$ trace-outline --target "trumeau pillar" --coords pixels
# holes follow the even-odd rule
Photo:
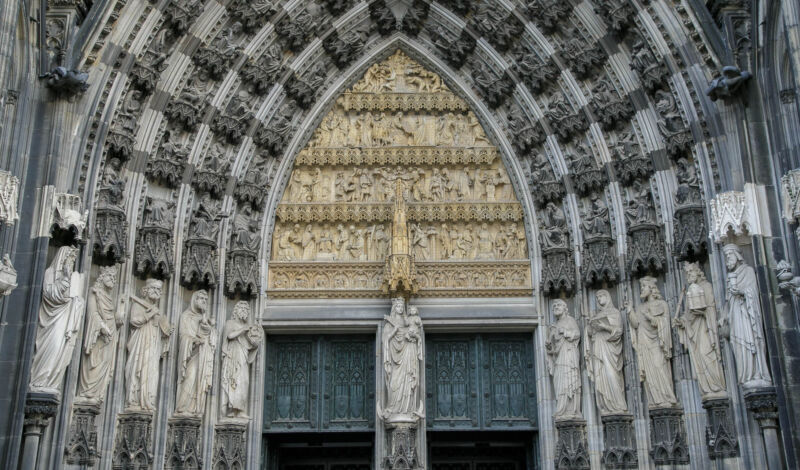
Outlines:
[[[20,466],[20,470],[36,470],[40,468],[37,463],[39,451],[39,446],[41,437],[51,418],[56,415],[60,401],[59,398],[51,393],[43,393],[29,392],[27,398],[25,406],[25,417],[23,433],[23,446]]]

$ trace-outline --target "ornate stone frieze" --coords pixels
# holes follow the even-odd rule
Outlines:
[[[318,62],[312,68],[301,75],[295,72],[290,80],[285,83],[286,91],[289,97],[293,99],[300,108],[307,109],[314,103],[317,93],[324,88],[325,80],[327,72],[324,62]]]
[[[277,218],[288,223],[313,222],[326,222],[385,221],[390,220],[392,211],[392,203],[374,203],[364,204],[358,203],[315,205],[301,204],[283,204],[277,208]],[[422,202],[409,204],[409,217],[418,220],[445,221],[517,221],[522,219],[522,209],[518,204],[501,202],[491,203],[451,202],[445,203]]]
[[[402,111],[412,111],[422,109],[434,111],[468,111],[468,105],[460,98],[450,92],[436,92],[406,93],[401,92],[393,93],[371,93],[345,92],[338,101],[345,110],[363,111],[362,110],[391,112]]]
[[[320,27],[319,19],[321,13],[321,9],[313,3],[301,8],[295,8],[290,15],[286,15],[282,20],[275,25],[275,31],[282,39],[288,48],[294,53],[298,53],[309,43]]]
[[[525,2],[527,9],[527,14],[532,20],[536,22],[539,27],[546,32],[551,33],[557,29],[562,21],[568,16],[572,9],[571,4],[555,0],[528,0]]]
[[[170,277],[173,270],[173,241],[172,237],[175,212],[175,206],[173,202],[155,198],[148,197],[146,203],[143,214],[143,220],[138,232],[135,254],[135,272],[140,276],[152,275],[164,278]]]
[[[18,219],[18,212],[17,207],[19,196],[19,179],[9,172],[0,170],[0,222],[9,225],[13,225]]]
[[[683,412],[681,408],[668,408],[649,409],[651,421],[651,445],[650,454],[655,465],[684,465],[689,463],[689,452],[683,418]]]
[[[622,124],[632,116],[634,111],[630,100],[626,97],[620,96],[615,90],[608,79],[601,79],[595,85],[592,90],[593,99],[590,104],[593,113],[600,122],[605,130],[610,130]]]
[[[259,95],[265,95],[280,78],[285,71],[283,52],[278,44],[272,44],[267,49],[257,60],[250,59],[243,64],[239,73],[240,77],[244,83],[252,84],[255,92]],[[246,4],[250,4],[250,0],[242,0]]]
[[[113,453],[112,466],[113,470],[128,470],[132,468],[130,464],[134,463],[140,468],[149,468],[153,461],[152,426],[153,416],[151,412],[124,412],[119,414],[117,426],[115,445]]]
[[[556,92],[551,98],[544,114],[551,128],[561,140],[566,141],[571,137],[584,131],[588,128],[588,123],[583,113],[574,111],[562,92]]]
[[[159,149],[155,155],[151,155],[147,160],[146,175],[151,182],[160,184],[170,188],[176,188],[180,185],[189,157],[189,149],[185,147],[182,143],[171,138],[172,132],[167,132]]]
[[[586,470],[590,469],[590,459],[586,439],[585,420],[581,419],[575,419],[573,420],[564,420],[556,421],[555,426],[557,431],[558,437],[555,454],[555,468],[561,470]]]
[[[338,32],[334,32],[323,41],[323,47],[338,68],[343,69],[362,53],[365,45],[365,33],[356,30],[352,30],[340,35]]]
[[[731,404],[728,398],[704,400],[702,406],[706,409],[708,422],[706,429],[706,439],[709,455],[712,460],[718,459],[722,459],[739,455],[739,445],[731,411]]]
[[[280,158],[291,135],[294,130],[292,119],[294,109],[289,106],[284,106],[271,119],[266,125],[261,125],[258,129],[253,137],[254,143],[260,147],[269,151],[271,156],[276,158]]]
[[[498,72],[490,68],[486,63],[481,60],[476,58],[471,61],[472,78],[473,82],[483,98],[491,108],[496,108],[503,104],[507,98],[513,94],[515,84],[507,72],[503,71]]]
[[[627,469],[638,468],[638,457],[636,448],[635,432],[633,426],[633,416],[629,414],[602,415],[604,447],[601,462],[606,468],[613,469]]]
[[[477,10],[470,19],[469,24],[472,27],[500,52],[504,52],[508,50],[516,39],[523,31],[524,27],[514,15],[503,7],[499,5],[486,2],[481,2],[478,6]]]
[[[207,72],[210,78],[217,81],[221,80],[230,69],[230,67],[240,56],[241,52],[237,42],[237,36],[240,35],[242,27],[241,23],[234,23],[221,33],[222,34],[209,45],[201,47],[192,55],[192,59],[193,63]]]
[[[499,158],[499,153],[496,147],[456,147],[411,146],[407,147],[375,147],[317,148],[313,147],[305,148],[298,155],[294,165],[313,166],[383,166],[390,165],[413,166],[421,166],[427,164],[445,166],[455,166],[472,165],[481,166],[494,164]]]
[[[627,0],[605,0],[594,4],[596,5],[595,12],[604,19],[611,30],[619,34],[625,31],[630,24],[636,13],[632,4]]]
[[[202,11],[202,0],[177,0],[168,3],[165,8],[162,14],[166,25],[173,30],[175,36],[182,36],[196,20]]]
[[[656,109],[658,113],[658,126],[666,145],[666,149],[671,158],[676,159],[686,156],[689,154],[694,143],[691,132],[684,123],[675,98],[671,92],[662,90],[657,90],[654,97]]]
[[[94,255],[93,262],[100,264],[107,263],[121,263],[127,255],[127,217],[122,205],[125,181],[118,177],[112,160],[106,168],[98,191],[94,230],[92,243]]]
[[[540,59],[533,51],[522,46],[516,48],[513,55],[514,59],[514,64],[510,67],[514,73],[521,78],[530,91],[535,94],[541,92],[551,84],[555,82],[558,75],[558,70],[551,56],[544,60]]]
[[[457,36],[451,32],[445,30],[442,25],[438,25],[435,30],[429,28],[429,33],[433,41],[433,43],[444,57],[445,61],[455,69],[459,69],[464,65],[467,58],[473,51],[476,45],[475,39],[465,30],[461,30],[460,34]]]
[[[654,172],[654,168],[652,160],[650,156],[641,152],[641,148],[633,134],[629,132],[625,132],[619,136],[616,142],[611,146],[610,150],[613,156],[612,160],[616,177],[623,185],[628,186],[632,185],[636,181],[646,181]]]
[[[584,79],[594,72],[605,62],[607,57],[604,52],[599,43],[593,39],[584,37],[582,33],[577,29],[573,29],[564,36],[567,38],[562,41],[559,51],[560,56],[565,62],[569,69],[575,74],[577,78]]]
[[[642,34],[637,31],[632,48],[631,68],[636,71],[643,86],[651,94],[661,88],[667,87],[669,71],[664,60],[657,58],[647,44]]]
[[[277,12],[280,4],[280,0],[260,0],[256,1],[248,0],[234,0],[227,8],[229,13],[236,21],[240,22],[244,30],[248,32],[255,32],[262,27],[267,20]]]
[[[576,152],[565,155],[565,159],[569,162],[572,170],[571,175],[576,193],[581,196],[586,196],[595,192],[602,192],[603,188],[608,184],[608,176],[604,168],[598,165],[590,149],[584,144],[580,144]]]
[[[680,159],[676,162],[678,186],[675,195],[676,208],[674,214],[674,232],[673,236],[674,244],[673,253],[681,260],[691,260],[704,259],[708,251],[708,235],[703,198],[699,180],[694,166],[685,159]]]
[[[100,406],[97,404],[75,404],[73,407],[73,416],[69,431],[68,442],[65,449],[65,459],[66,463],[86,467],[93,467],[99,458],[97,446],[97,431],[95,420],[100,412]]]
[[[246,466],[247,450],[247,444],[245,435],[247,427],[246,423],[225,422],[216,426],[215,431],[212,464],[212,468],[219,470],[225,470],[244,469]]]
[[[184,245],[181,270],[181,282],[188,287],[201,286],[208,288],[215,288],[218,282],[218,263],[217,234],[219,230],[218,220],[219,212],[219,204],[207,197],[200,201],[189,224],[189,228]]]
[[[200,470],[202,468],[202,462],[201,443],[202,439],[201,428],[201,419],[196,417],[174,417],[169,420],[166,442],[165,470]]]

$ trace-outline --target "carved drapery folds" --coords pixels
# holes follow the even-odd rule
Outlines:
[[[106,168],[98,191],[93,238],[93,250],[94,254],[93,261],[98,264],[121,263],[127,255],[127,223],[125,211],[122,207],[123,194],[125,181],[119,178],[115,167],[116,161],[112,160]]]
[[[574,289],[575,267],[572,247],[570,241],[570,235],[565,214],[562,207],[550,201],[541,212],[539,240],[542,253],[542,289],[545,295],[556,297],[563,292],[569,295]]]
[[[142,93],[143,97],[147,97],[153,92],[161,74],[167,68],[167,55],[165,51],[167,48],[166,40],[167,42],[166,34],[160,32],[159,37],[151,45],[136,61],[130,73],[131,86]]]
[[[180,185],[186,165],[189,159],[189,149],[181,142],[173,138],[174,131],[167,131],[164,135],[162,143],[158,151],[155,155],[151,155],[147,160],[146,175],[150,181],[160,184],[169,188],[176,188]]]
[[[588,202],[583,205],[583,220],[584,240],[581,271],[584,283],[591,286],[599,285],[604,282],[610,285],[617,284],[619,277],[619,270],[614,239],[612,238],[607,205],[602,195],[593,194]]]
[[[210,45],[201,47],[192,55],[192,59],[195,64],[206,71],[213,80],[221,80],[230,69],[230,66],[239,58],[241,53],[238,46],[238,37],[242,32],[242,24],[237,22],[233,24],[222,32],[221,36],[214,40]]]
[[[244,135],[250,126],[253,116],[245,100],[246,96],[238,96],[233,98],[225,111],[216,115],[210,125],[213,132],[224,137],[229,144],[236,145],[240,144]]]
[[[561,43],[559,53],[569,69],[575,74],[577,78],[583,79],[587,78],[601,66],[605,61],[607,57],[598,42],[591,38],[587,38],[576,28],[570,30],[565,34],[565,38]]]
[[[207,80],[203,80],[208,76],[200,76],[190,79],[185,90],[181,93],[179,97],[171,100],[164,112],[168,120],[172,123],[180,126],[184,131],[193,132],[199,123],[207,103],[206,101],[210,88]]]
[[[704,210],[704,204],[699,180],[694,165],[685,159],[680,159],[676,162],[678,186],[675,194],[674,231],[673,237],[674,243],[673,253],[680,260],[703,260],[708,254],[708,233]]]
[[[176,0],[167,4],[163,13],[164,21],[167,26],[174,32],[175,36],[179,36],[185,33],[188,29],[195,21],[202,11],[202,4],[201,0]]]
[[[512,142],[514,148],[520,158],[527,154],[531,149],[540,144],[545,140],[546,136],[540,124],[532,121],[525,116],[521,108],[517,104],[512,104],[508,114],[508,129]]]
[[[538,93],[542,91],[555,81],[558,74],[558,70],[551,56],[544,60],[540,59],[533,51],[520,45],[514,49],[514,63],[511,68],[514,73],[519,76],[532,93]]]
[[[572,107],[565,97],[564,93],[559,91],[550,97],[550,101],[544,114],[551,128],[562,141],[568,141],[569,138],[584,131],[588,128],[588,122],[584,114],[580,111],[574,111]]]
[[[269,151],[270,155],[276,158],[280,158],[291,135],[294,129],[292,122],[293,108],[289,106],[284,106],[279,112],[275,114],[269,122],[265,125],[260,126],[253,137],[255,144],[264,149]]]
[[[427,18],[430,8],[430,3],[423,0],[414,0],[409,6],[401,20],[399,26],[402,31],[411,36],[417,36],[421,30]]]
[[[485,62],[477,58],[470,60],[472,67],[472,74],[473,82],[488,105],[492,108],[496,108],[503,104],[506,99],[513,94],[515,85],[510,76],[504,71],[495,71]]]
[[[652,94],[654,92],[659,89],[667,86],[669,71],[664,60],[656,57],[647,44],[643,35],[637,32],[632,47],[632,51],[631,68],[636,71],[645,90]]]
[[[243,179],[238,181],[234,189],[234,196],[239,203],[244,204],[248,204],[252,209],[257,210],[261,208],[265,199],[271,188],[272,180],[272,172],[275,168],[273,167],[268,170],[268,161],[263,157],[256,155],[251,163],[249,168]]]
[[[227,7],[230,15],[240,23],[245,31],[252,33],[260,29],[267,20],[277,11],[280,2],[277,0],[260,0],[256,1],[248,0],[235,0]]]
[[[596,3],[595,12],[604,19],[611,30],[619,34],[624,32],[630,24],[636,12],[629,0],[604,0]]]
[[[320,28],[319,19],[321,12],[320,8],[316,5],[312,3],[302,8],[295,8],[291,15],[287,15],[275,26],[275,30],[290,50],[295,53],[299,53],[310,41]]]
[[[622,185],[628,186],[632,185],[635,181],[645,181],[654,173],[654,168],[652,160],[650,156],[641,152],[641,147],[632,132],[623,132],[617,136],[616,142],[610,147],[615,174]]]
[[[559,178],[557,179],[551,166],[544,154],[537,154],[535,158],[526,166],[530,169],[526,173],[532,196],[534,201],[539,208],[544,207],[551,202],[559,203],[567,193],[563,181]]]
[[[233,231],[230,237],[230,245],[227,255],[227,260],[225,268],[226,295],[233,296],[240,294],[246,297],[257,295],[259,291],[259,274],[258,251],[260,243],[258,225],[260,221],[253,214],[248,205],[244,205],[239,214],[234,218]]]
[[[690,152],[693,141],[691,132],[685,124],[682,117],[676,100],[671,92],[662,90],[657,90],[654,97],[656,109],[658,113],[658,126],[664,140],[667,152],[671,158],[676,159],[687,156]]]
[[[591,108],[593,113],[601,123],[604,129],[609,130],[621,125],[633,115],[633,107],[629,99],[620,95],[614,88],[609,79],[600,79],[594,86],[592,90],[592,95]]]
[[[628,270],[635,278],[648,274],[656,274],[666,270],[666,252],[663,234],[661,226],[658,222],[649,186],[645,184],[636,182],[633,187],[625,209],[625,214],[628,230],[627,256]]]
[[[571,175],[576,193],[581,196],[586,196],[593,193],[602,192],[603,188],[608,184],[608,176],[604,168],[599,165],[595,160],[590,148],[584,144],[580,144],[575,153],[565,155],[565,159],[569,162],[572,171]]]
[[[162,278],[169,278],[173,270],[173,242],[172,237],[175,212],[174,202],[148,197],[144,208],[142,224],[138,231],[135,253],[135,271],[137,275],[142,276],[151,275]]]
[[[262,56],[255,60],[250,59],[243,64],[240,70],[239,75],[243,82],[252,85],[256,94],[260,95],[265,95],[280,78],[283,74],[285,70],[283,52],[278,44],[271,44],[267,49]],[[249,5],[249,0],[241,0]]]
[[[207,288],[215,288],[218,282],[218,263],[217,234],[219,230],[219,220],[220,204],[209,197],[204,197],[200,201],[192,216],[185,241],[181,270],[181,283],[189,287],[200,286]]]
[[[207,194],[214,198],[221,198],[226,188],[227,180],[229,176],[230,166],[229,160],[226,154],[226,149],[224,145],[218,142],[212,142],[203,162],[201,167],[194,172],[192,178],[192,186],[199,192]]]
[[[131,158],[135,141],[135,133],[137,125],[138,115],[140,113],[143,99],[142,92],[135,90],[130,90],[127,94],[123,102],[114,119],[106,139],[106,151],[109,158],[115,158],[124,163]]]

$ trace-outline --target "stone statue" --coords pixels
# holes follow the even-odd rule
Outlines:
[[[235,418],[248,418],[247,412],[250,383],[250,370],[249,365],[254,362],[259,346],[263,339],[263,333],[260,327],[249,324],[250,310],[250,304],[245,301],[239,301],[234,306],[231,319],[226,322],[223,333],[222,366],[221,386],[222,390],[222,412],[224,416]]]
[[[587,339],[585,345],[587,370],[589,378],[595,385],[595,395],[597,406],[602,416],[627,413],[627,409],[623,371],[623,321],[619,310],[615,307],[608,291],[600,290],[595,293],[597,309],[589,319],[586,334]]]
[[[39,311],[38,324],[33,362],[31,372],[30,391],[60,393],[65,372],[71,360],[78,333],[83,322],[84,300],[81,296],[81,281],[80,274],[74,270],[79,249],[69,246],[65,246],[58,249],[53,261],[44,274],[42,299]]]
[[[124,298],[120,299],[119,305],[115,305],[115,299],[112,293],[114,288],[117,284],[117,266],[100,267],[100,273],[89,293],[87,312],[88,319],[84,339],[84,345],[78,387],[78,396],[81,401],[99,403],[104,400],[108,383],[113,372],[120,327],[125,319],[125,303]]]
[[[415,416],[422,417],[423,405],[420,394],[420,371],[424,358],[422,338],[422,325],[416,307],[409,307],[406,314],[403,298],[395,298],[392,302],[391,314],[384,317],[384,322],[382,338],[383,358],[387,394],[383,412],[384,418],[390,421],[395,418],[411,419]]]
[[[577,322],[568,313],[567,303],[560,299],[553,300],[552,309],[556,323],[549,328],[547,341],[545,345],[548,356],[548,369],[553,378],[557,406],[554,415],[555,420],[575,419],[581,417],[581,384],[579,364],[579,353],[580,331]]]
[[[688,285],[684,293],[686,300],[685,312],[673,320],[673,324],[678,330],[680,341],[688,350],[691,363],[694,369],[703,399],[721,398],[726,396],[726,387],[717,332],[717,314],[712,285],[706,278],[700,266],[696,263],[684,263],[684,269]]]
[[[204,290],[199,290],[192,295],[190,306],[181,314],[179,328],[178,375],[175,413],[183,415],[201,415],[204,411],[206,394],[210,388],[213,376],[214,354],[216,347],[216,335],[213,322],[208,315],[208,293]]]
[[[656,279],[646,275],[639,280],[640,290],[640,296],[643,302],[636,310],[631,309],[630,304],[626,304],[631,328],[631,341],[637,353],[640,376],[640,380],[644,382],[650,408],[660,408],[676,406],[677,402],[674,392],[670,359],[672,355],[672,343],[669,312],[667,303],[663,300],[656,284]]]
[[[734,354],[739,382],[745,387],[757,387],[771,384],[771,377],[767,363],[762,315],[760,305],[760,296],[754,269],[745,263],[740,248],[734,244],[728,244],[723,247],[727,272],[727,285],[726,300],[728,313],[721,323],[723,331],[728,330],[729,341]]]
[[[132,295],[131,300],[130,324],[131,330],[127,345],[126,382],[126,408],[130,409],[151,411],[155,409],[159,378],[159,366],[160,358],[168,352],[168,340],[172,333],[174,328],[161,313],[159,305],[162,293],[162,281],[155,279],[148,279],[141,291],[142,299]]]

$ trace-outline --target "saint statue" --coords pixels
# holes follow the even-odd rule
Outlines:
[[[189,307],[180,315],[179,329],[178,373],[176,405],[175,410],[176,414],[189,415],[200,415],[204,411],[206,394],[210,388],[213,376],[214,354],[216,347],[216,335],[213,322],[208,315],[208,293],[204,290],[199,290],[192,295]]]
[[[39,311],[35,350],[31,372],[30,391],[60,393],[65,372],[72,359],[72,355],[83,319],[84,300],[81,296],[81,287],[80,274],[74,270],[79,249],[69,246],[59,248],[50,266],[46,269],[43,282],[41,303]]]
[[[663,300],[656,284],[656,279],[646,275],[639,280],[640,290],[640,296],[643,302],[637,310],[633,310],[627,305],[631,329],[631,341],[637,353],[640,376],[640,380],[644,382],[650,408],[660,408],[676,406],[677,401],[673,388],[672,372],[670,362],[672,355],[672,342],[670,324],[670,317],[667,303]]]
[[[174,328],[161,313],[159,305],[162,293],[162,281],[155,279],[148,279],[141,291],[142,297],[131,296],[130,326],[131,330],[127,345],[127,359],[125,375],[126,379],[126,409],[151,410],[155,409],[158,388],[160,359],[168,352],[168,341]]]
[[[78,387],[78,398],[83,401],[94,403],[99,403],[104,400],[108,383],[113,372],[115,356],[119,334],[119,330],[125,319],[124,298],[116,305],[112,292],[117,283],[117,266],[109,266],[100,268],[100,273],[89,293],[87,309],[87,321]]]
[[[263,339],[263,333],[260,327],[249,324],[250,310],[250,304],[246,301],[239,301],[234,306],[231,319],[226,322],[223,333],[222,366],[221,386],[222,390],[222,411],[225,417],[242,418],[248,418],[247,412],[250,382],[250,366],[255,360],[259,346]]]
[[[595,293],[597,309],[589,319],[586,329],[586,365],[589,378],[595,385],[595,395],[597,406],[602,416],[627,413],[627,409],[623,371],[623,324],[620,311],[615,307],[608,291],[600,290]]]
[[[405,313],[404,302],[403,298],[395,298],[392,302],[391,314],[384,317],[384,322],[382,338],[383,356],[387,394],[383,413],[385,418],[398,417],[409,419],[415,419],[422,416],[423,406],[420,394],[420,372],[424,357],[422,338],[422,327],[417,308],[412,306]]]
[[[726,300],[728,313],[722,322],[723,330],[728,330],[730,344],[735,358],[739,383],[746,387],[756,387],[769,385],[772,381],[767,362],[762,315],[760,305],[760,296],[754,269],[745,263],[739,247],[734,244],[728,244],[723,247],[727,272],[727,285]]]
[[[554,416],[555,420],[576,419],[581,417],[581,384],[579,364],[579,352],[580,330],[576,321],[568,313],[567,303],[560,299],[553,300],[552,309],[556,323],[549,328],[547,341],[545,345],[548,356],[548,371],[552,375],[557,404]]]
[[[723,370],[717,331],[717,314],[712,285],[706,278],[704,272],[697,263],[685,263],[684,268],[688,285],[684,294],[686,299],[684,313],[672,322],[677,329],[681,343],[688,349],[690,361],[695,371],[700,391],[704,399],[715,398],[721,398],[726,396],[726,385]]]

